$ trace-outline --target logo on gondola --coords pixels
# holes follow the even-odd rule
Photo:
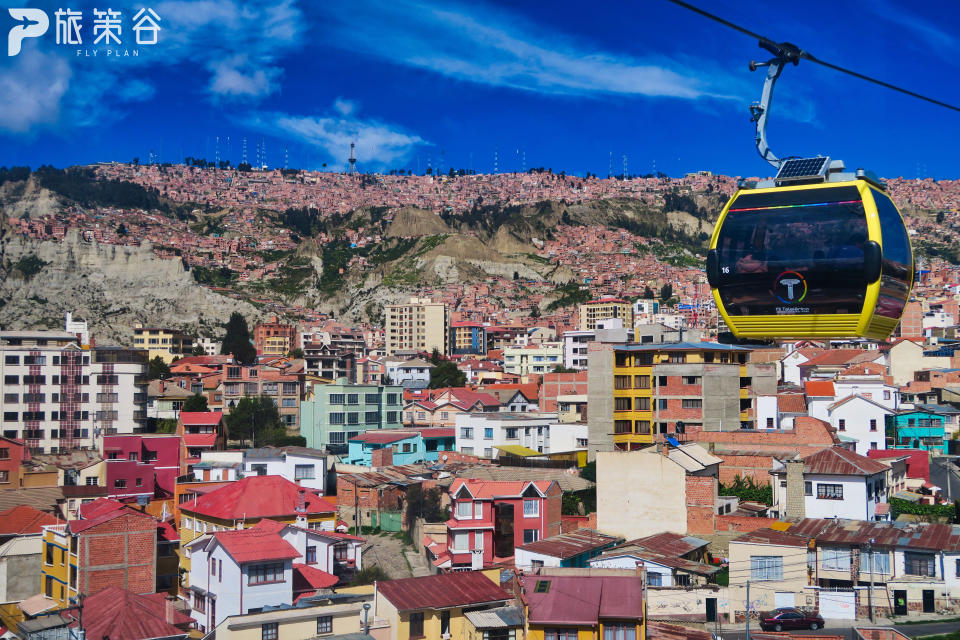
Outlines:
[[[806,282],[803,276],[797,272],[793,271],[785,271],[778,275],[775,281],[774,292],[777,298],[784,304],[797,304],[803,301],[806,296],[808,291]],[[781,291],[785,292],[786,298],[780,295]]]

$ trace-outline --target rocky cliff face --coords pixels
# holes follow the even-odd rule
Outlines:
[[[241,311],[250,322],[255,322],[262,314],[248,303],[214,293],[197,285],[179,260],[158,259],[148,244],[138,247],[107,245],[82,241],[76,232],[71,232],[62,244],[21,238],[5,230],[0,235],[0,273],[4,277],[0,287],[0,326],[6,329],[35,328],[62,328],[65,313],[70,310],[79,318],[89,321],[91,331],[101,343],[132,345],[132,327],[136,322],[181,328],[205,335],[220,335],[219,326],[225,323],[232,311]],[[35,256],[45,263],[37,273],[27,276],[15,266],[28,256]]]

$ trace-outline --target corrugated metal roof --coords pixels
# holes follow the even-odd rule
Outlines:
[[[606,547],[616,543],[620,538],[600,533],[590,529],[579,529],[568,533],[553,536],[531,543],[523,545],[517,548],[531,552],[566,559],[589,551]]]
[[[487,629],[500,628],[519,627],[523,626],[523,615],[520,607],[510,606],[505,606],[479,611],[468,611],[463,613],[476,629]]]
[[[892,523],[837,519],[839,520],[807,518],[792,526],[789,532],[815,538],[818,543],[825,543],[856,546],[865,545],[873,538],[873,545],[879,547],[909,547],[913,549],[941,550],[955,552],[960,551],[960,526],[941,524],[927,524],[896,522]]]
[[[842,475],[857,475],[864,476],[885,473],[890,467],[878,461],[841,447],[831,447],[820,451],[803,459],[805,474]]]
[[[638,620],[643,618],[642,578],[638,576],[524,576],[522,579],[529,604],[530,623],[542,624],[596,625],[601,617],[628,620]]]
[[[545,455],[522,445],[500,445],[494,447],[495,449],[516,456],[524,457],[539,456]]]
[[[376,584],[379,592],[400,611],[427,609],[441,609],[511,600],[511,596],[481,572],[469,571],[419,577],[381,581]]]

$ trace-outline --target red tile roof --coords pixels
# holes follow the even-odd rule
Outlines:
[[[535,624],[596,625],[600,618],[638,620],[643,617],[642,576],[523,576],[523,580],[529,605],[529,622]],[[543,582],[549,583],[546,587],[541,586]]]
[[[336,576],[311,566],[298,563],[293,563],[293,592],[297,593],[305,591],[333,587],[339,580]]]
[[[0,536],[13,535],[25,535],[42,533],[42,526],[58,524],[59,520],[54,516],[27,505],[20,505],[0,512]]]
[[[513,597],[502,589],[483,573],[471,571],[383,581],[377,582],[377,590],[400,611],[427,609],[438,609],[476,605],[509,600]]]
[[[475,499],[488,499],[508,497],[519,497],[529,484],[534,486],[545,495],[554,481],[492,481],[470,478],[466,479],[458,478],[450,486],[449,493],[455,496],[464,485]]]
[[[832,447],[803,458],[805,474],[842,475],[871,475],[885,472],[890,468],[880,462],[841,447]]]
[[[337,509],[335,504],[319,496],[316,492],[301,488],[294,483],[280,476],[251,476],[236,481],[180,505],[181,510],[202,516],[227,520],[253,519],[268,518],[274,516],[292,516],[296,514],[300,496],[303,496],[305,513],[310,514],[336,513]]]
[[[83,626],[89,638],[102,638],[107,637],[128,640],[182,636],[187,625],[192,622],[192,618],[177,610],[173,611],[173,621],[178,627],[166,622],[166,605],[165,594],[138,595],[119,587],[111,586],[85,598],[83,610]]]
[[[805,396],[800,393],[782,393],[777,395],[778,412],[783,413],[789,413],[806,414],[807,409]]]
[[[805,382],[806,395],[809,397],[835,397],[835,392],[832,380],[820,381],[810,380]]]
[[[418,436],[417,432],[412,431],[390,430],[382,431],[368,431],[348,439],[351,442],[359,442],[373,444],[388,444]]]
[[[219,412],[181,412],[178,417],[183,425],[210,425],[217,426],[223,418],[223,414]]]
[[[275,560],[295,559],[300,556],[299,552],[289,543],[284,540],[272,527],[254,527],[249,529],[241,530],[222,531],[212,534],[213,538],[223,547],[238,564],[262,561]]]

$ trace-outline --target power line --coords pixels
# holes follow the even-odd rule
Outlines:
[[[789,43],[779,43],[686,2],[682,0],[666,0],[672,3],[753,38],[757,39],[764,48],[780,51],[787,61],[797,64],[801,58],[820,65],[857,78],[954,111],[960,112],[960,107],[924,95],[828,62],[820,59],[812,54]]]

